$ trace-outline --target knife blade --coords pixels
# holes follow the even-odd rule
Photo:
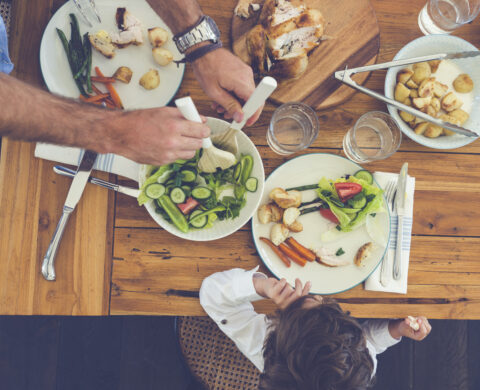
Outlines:
[[[71,213],[72,213],[81,197],[89,178],[90,174],[98,155],[97,153],[86,149],[79,165],[69,190],[63,209],[62,215],[59,221],[42,263],[42,274],[47,281],[52,281],[56,278],[54,266],[56,254],[65,228]]]
[[[464,51],[466,52],[448,53],[446,54],[444,58],[445,59],[458,59],[467,58],[476,57],[480,55],[480,51]]]
[[[408,163],[404,163],[402,167],[398,178],[395,205],[396,212],[398,219],[397,235],[395,255],[394,259],[393,268],[393,278],[396,280],[400,279],[401,275],[402,252],[403,232],[403,219],[405,214],[406,192],[406,187],[408,172]]]

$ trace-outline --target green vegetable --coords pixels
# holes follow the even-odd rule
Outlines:
[[[347,203],[351,206],[350,207],[357,209],[361,209],[366,205],[367,201],[366,197],[362,192],[352,197],[354,198],[349,199]]]
[[[245,185],[246,182],[249,178],[251,174],[253,167],[253,160],[252,156],[248,155],[244,155],[243,157],[242,155],[240,162],[241,166],[240,183],[240,184]]]
[[[294,190],[301,191],[314,189],[318,189],[318,184],[313,184],[311,185],[307,185],[296,187],[287,188],[286,191]]]
[[[171,164],[170,164],[159,167],[157,171],[145,180],[145,181],[140,189],[140,194],[137,200],[140,206],[141,206],[150,200],[146,194],[145,195],[145,190],[147,186],[158,181],[158,179],[161,179],[164,174],[171,172]],[[165,180],[168,180],[168,177],[166,177]]]
[[[174,187],[171,191],[169,195],[172,201],[177,204],[184,203],[186,199],[186,195],[181,187]]]
[[[242,185],[239,184],[234,187],[234,194],[236,199],[241,200],[243,199],[246,191],[245,187]]]
[[[300,211],[300,215],[302,215],[317,211],[319,211],[321,209],[326,208],[322,206],[316,206],[312,207],[303,209]]]
[[[207,225],[208,221],[208,217],[207,215],[203,215],[203,216],[197,219],[193,218],[196,216],[203,213],[201,210],[194,210],[191,215],[191,219],[190,223],[193,227],[198,228],[198,229],[203,228]]]
[[[158,199],[158,203],[164,210],[168,215],[175,226],[182,232],[187,233],[189,229],[188,223],[184,215],[176,205],[172,201],[169,196],[164,194]]]
[[[157,183],[153,183],[148,185],[145,189],[145,194],[148,198],[153,199],[157,199],[165,193],[166,189],[164,185]]]
[[[340,256],[344,254],[346,252],[341,248],[339,248],[336,253],[336,256]]]
[[[220,220],[229,219],[234,219],[240,215],[240,212],[246,202],[245,198],[240,200],[234,197],[226,196],[221,200],[221,204],[225,207],[225,210],[218,215]]]
[[[257,189],[258,184],[258,180],[256,178],[252,177],[248,178],[245,184],[245,187],[247,191],[251,192],[255,192]]]
[[[185,183],[192,183],[195,181],[197,174],[193,170],[189,169],[183,169],[179,172],[181,172],[181,180]]]
[[[195,220],[204,217],[202,216],[207,216],[213,213],[215,213],[220,212],[225,210],[225,207],[223,206],[217,206],[217,207],[207,210],[201,213],[196,215],[189,220],[190,223],[194,222]]]
[[[365,170],[359,170],[353,175],[357,178],[363,180],[369,184],[373,184],[373,177],[371,173],[369,171]]]
[[[203,200],[207,199],[212,196],[212,192],[209,188],[198,186],[199,187],[195,187],[192,191],[192,195],[195,199],[199,200]]]

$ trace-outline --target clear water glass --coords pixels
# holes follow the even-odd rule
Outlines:
[[[272,150],[278,154],[287,155],[294,153],[309,147],[316,138],[319,130],[319,123],[318,118],[314,110],[307,105],[297,102],[289,102],[278,107],[275,111],[270,122],[269,128],[267,132],[267,141]]]
[[[428,0],[428,1],[421,11],[418,18],[418,23],[421,30],[425,35],[434,34],[446,34],[450,33],[457,28],[472,21],[480,13],[480,0]]]
[[[387,158],[396,152],[401,144],[402,134],[395,120],[389,115],[383,112],[377,111],[367,113],[360,117],[353,127],[346,134],[343,141],[343,149],[346,156],[351,160],[360,164]]]

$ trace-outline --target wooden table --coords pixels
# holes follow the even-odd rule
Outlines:
[[[0,169],[0,314],[111,315],[142,314],[165,315],[205,315],[197,298],[202,279],[214,272],[234,267],[251,268],[260,262],[252,241],[249,223],[228,238],[208,243],[193,243],[176,238],[155,225],[144,209],[137,206],[134,199],[89,185],[66,230],[57,260],[57,282],[46,282],[40,274],[40,265],[60,214],[71,180],[52,173],[53,163],[33,158],[34,144],[3,139]],[[366,169],[398,172],[403,162],[408,161],[411,175],[416,177],[415,207],[408,290],[408,295],[368,292],[360,286],[335,297],[357,317],[395,317],[424,314],[432,318],[480,319],[480,142],[475,142],[463,148],[444,152],[426,148],[405,137],[399,151],[389,159],[367,165]],[[37,86],[43,86],[38,60],[39,42],[48,20],[64,1],[58,0],[16,0],[13,4],[13,17],[10,46],[13,61],[16,65],[15,76]],[[426,0],[372,0],[381,29],[380,61],[389,61],[404,44],[421,35],[417,25],[417,15]],[[364,112],[387,109],[384,105],[362,94],[356,94],[352,99],[338,108],[318,112],[321,128],[318,139],[307,152],[323,152],[340,154],[343,135]],[[246,131],[261,152],[267,174],[287,159],[274,154],[266,145],[265,130],[275,107],[269,104],[256,125]],[[201,0],[204,12],[214,17],[223,33],[224,42],[228,47],[230,19],[236,0],[223,1],[220,8],[214,0]],[[208,101],[188,68],[178,95],[190,93],[204,115],[213,115]],[[480,46],[480,29],[477,21],[458,30],[456,34]],[[368,81],[368,87],[382,92],[385,72],[375,72]],[[275,308],[266,301],[258,303],[258,310],[269,312]],[[116,181],[115,176],[96,172],[96,176]],[[119,179],[122,184],[136,184]]]

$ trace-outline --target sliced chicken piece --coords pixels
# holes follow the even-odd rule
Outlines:
[[[140,21],[133,15],[124,8],[117,8],[116,17],[117,26],[120,31],[119,33],[111,33],[112,43],[121,48],[125,47],[131,44],[137,45],[141,45],[143,42],[142,26]]]
[[[115,47],[112,43],[112,40],[109,34],[103,30],[99,30],[95,35],[89,34],[88,36],[92,46],[103,55],[108,58],[113,58],[115,54]]]
[[[308,63],[308,58],[306,54],[303,54],[299,56],[295,56],[277,61],[273,63],[269,73],[272,77],[280,79],[293,80],[298,78],[306,71]]]
[[[313,250],[317,257],[317,261],[321,263],[330,267],[336,267],[349,265],[352,263],[346,257],[342,256],[337,256],[333,250],[328,249],[324,247],[321,247]]]
[[[246,38],[246,42],[247,50],[249,54],[251,61],[251,65],[254,70],[255,71],[261,74],[268,70],[266,64],[266,42],[267,38],[265,30],[262,25],[257,25],[249,31]]]
[[[294,18],[298,16],[305,11],[306,7],[304,1],[300,0],[291,0],[293,1],[285,0],[277,0],[276,3],[275,11],[272,16],[270,22],[270,26],[275,26],[280,24],[290,19]]]

